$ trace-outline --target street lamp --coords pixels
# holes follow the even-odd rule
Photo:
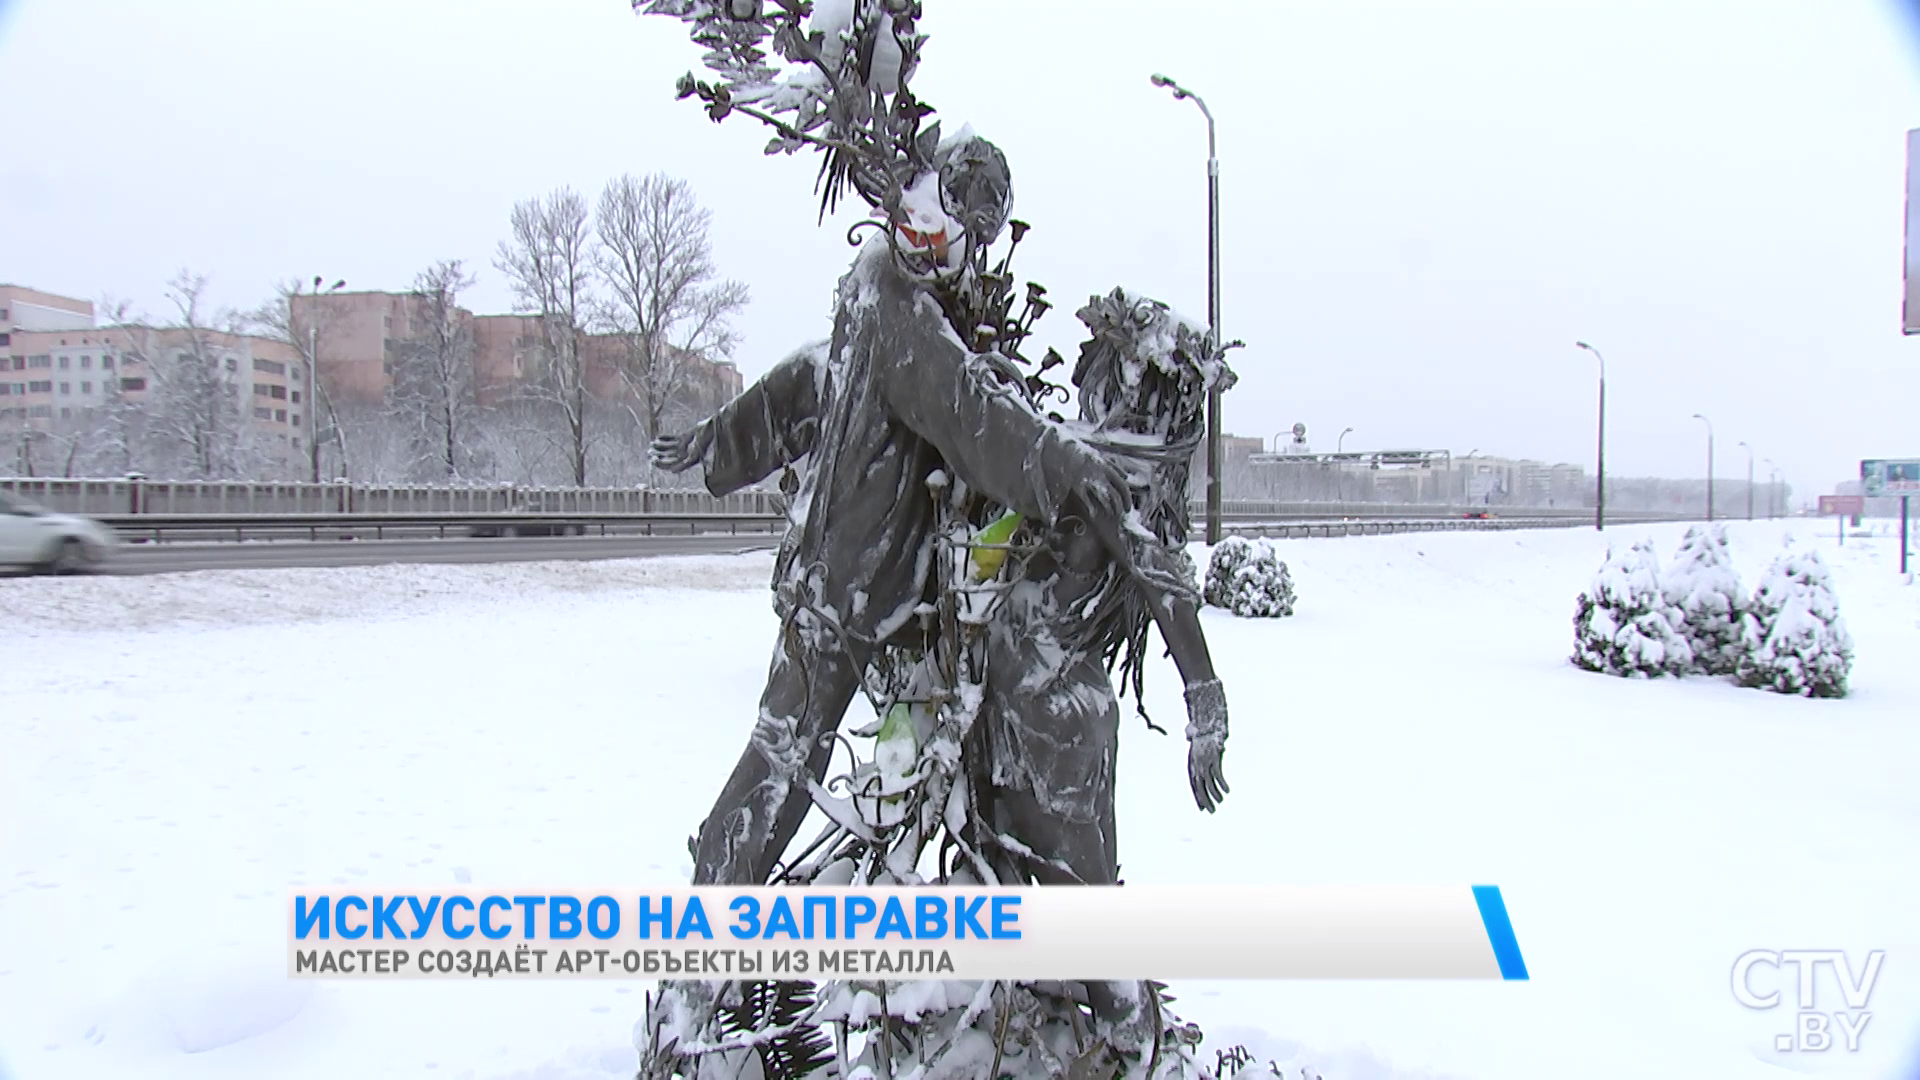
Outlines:
[[[1747,521],[1754,521],[1754,459],[1753,450],[1749,443],[1742,441],[1737,444],[1747,451]]]
[[[1583,341],[1575,343],[1578,348],[1591,352],[1599,363],[1596,486],[1595,529],[1604,530],[1605,510],[1604,486],[1605,482],[1605,392],[1606,386],[1604,358],[1598,349]]]
[[[1343,447],[1344,437],[1356,429],[1349,427],[1341,432],[1337,440],[1336,452],[1343,452]]]
[[[1217,157],[1214,119],[1203,100],[1165,75],[1153,74],[1150,80],[1153,86],[1171,89],[1176,100],[1192,99],[1206,118],[1208,130],[1208,322],[1216,344],[1221,342],[1219,295],[1219,165]],[[1221,536],[1221,489],[1223,468],[1221,422],[1221,391],[1215,387],[1208,394],[1206,540],[1209,545],[1218,544]]]
[[[1770,459],[1762,459],[1762,463],[1767,465],[1769,469],[1769,520],[1778,516],[1776,510],[1777,504],[1778,480],[1779,470]]]
[[[1714,518],[1714,436],[1711,422],[1704,415],[1697,413],[1691,417],[1700,420],[1707,428],[1707,509],[1706,519],[1710,524]]]
[[[306,407],[309,424],[309,451],[311,466],[311,481],[317,484],[321,481],[319,425],[319,387],[317,353],[318,297],[340,291],[346,284],[344,279],[339,280],[323,291],[324,276],[313,277],[309,316],[309,346],[306,357],[308,392]]]

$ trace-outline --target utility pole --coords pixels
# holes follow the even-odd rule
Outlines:
[[[1595,530],[1604,530],[1605,516],[1605,422],[1606,380],[1604,358],[1598,350],[1586,342],[1575,342],[1578,348],[1591,352],[1599,363],[1599,380],[1597,438],[1598,442],[1596,469]]]
[[[311,467],[310,480],[316,484],[321,483],[321,446],[319,420],[320,400],[320,382],[318,372],[317,343],[317,327],[321,297],[338,291],[346,286],[343,278],[323,292],[321,288],[324,281],[323,276],[315,276],[312,281],[312,291],[309,295],[307,370],[307,394],[306,409],[308,420],[309,455]]]
[[[1707,429],[1707,498],[1706,519],[1709,524],[1714,520],[1714,437],[1712,424],[1708,418],[1696,412],[1692,417],[1703,422]]]
[[[1754,459],[1753,450],[1749,443],[1741,441],[1738,445],[1747,451],[1747,510],[1746,517],[1748,521],[1754,521]]]
[[[1150,80],[1154,86],[1171,89],[1176,100],[1192,99],[1205,116],[1208,130],[1208,322],[1217,348],[1223,342],[1220,325],[1219,213],[1219,167],[1214,119],[1203,99],[1164,75],[1154,74]],[[1207,405],[1207,443],[1206,542],[1210,545],[1219,544],[1221,537],[1222,476],[1224,469],[1221,423],[1221,390],[1216,387],[1209,390]]]

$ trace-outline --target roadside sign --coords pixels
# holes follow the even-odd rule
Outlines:
[[[1870,497],[1920,494],[1920,459],[1868,459],[1861,462],[1861,477],[1863,494]]]
[[[1818,498],[1818,516],[1832,516],[1853,517],[1862,515],[1864,511],[1865,496],[1823,495]]]

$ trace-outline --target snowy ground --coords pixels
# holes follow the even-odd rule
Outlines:
[[[688,871],[685,840],[742,747],[775,631],[765,589],[769,555],[588,564],[221,572],[152,577],[0,580],[0,1072],[18,1080],[97,1076],[235,1080],[265,1077],[628,1078],[643,983],[289,983],[281,941],[286,887],[311,882],[679,882]],[[1574,596],[1599,564],[1605,540],[1588,529],[1284,542],[1301,602],[1293,619],[1247,622],[1210,610],[1207,629],[1235,711],[1226,807],[1211,818],[1191,806],[1180,740],[1130,725],[1122,747],[1121,855],[1129,881],[1501,884],[1533,977],[1529,984],[1180,984],[1181,1014],[1268,1057],[1309,1063],[1328,1080],[1452,1076],[1497,1080],[1776,1077],[1787,1071],[1911,1080],[1920,1062],[1920,586],[1899,583],[1891,538],[1834,541],[1829,523],[1735,525],[1735,558],[1749,586],[1788,531],[1822,545],[1858,644],[1853,696],[1840,702],[1787,699],[1710,680],[1631,682],[1578,672],[1567,663]],[[1887,949],[1861,1053],[1788,1061],[1770,1047],[1791,1016],[1743,1010],[1727,988],[1732,958],[1749,948]],[[1171,666],[1149,673],[1149,704],[1165,722],[1181,715]],[[1677,527],[1610,529],[1617,542],[1652,534],[1669,555]]]

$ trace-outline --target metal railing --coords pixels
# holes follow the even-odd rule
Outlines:
[[[1590,524],[1587,520],[1562,517],[1541,518],[1522,517],[1483,519],[1456,518],[1452,519],[1375,520],[1301,522],[1227,523],[1222,528],[1229,535],[1283,539],[1326,538],[1383,535],[1416,532],[1477,531],[1498,531],[1555,528],[1577,528]]]
[[[561,514],[510,512],[486,514],[431,513],[271,514],[236,515],[188,514],[98,515],[96,519],[113,527],[122,538],[137,542],[211,542],[371,540],[575,536],[660,536],[769,535],[785,527],[785,516],[770,514],[660,513],[630,514]]]
[[[781,497],[773,491],[744,491],[718,498],[700,489],[514,487],[510,485],[463,486],[164,481],[134,478],[110,479],[0,478],[0,489],[53,510],[90,516],[183,515],[265,516],[366,514],[415,515],[558,514],[580,516],[665,514],[772,515],[780,513]],[[1488,508],[1462,505],[1228,500],[1222,504],[1223,517],[1238,521],[1460,519]],[[1514,518],[1590,520],[1590,508],[1502,508],[1501,516]],[[1685,515],[1660,512],[1614,512],[1621,521],[1685,520]],[[1192,504],[1196,519],[1204,512],[1202,503]]]
[[[745,491],[718,498],[700,490],[658,490],[643,488],[546,488],[503,485],[472,486],[390,485],[334,483],[274,483],[125,479],[0,478],[0,489],[55,511],[99,517],[114,515],[314,515],[369,514],[412,515],[442,514],[463,515],[514,513],[583,515],[692,514],[763,515],[779,513],[779,494],[767,491]]]

